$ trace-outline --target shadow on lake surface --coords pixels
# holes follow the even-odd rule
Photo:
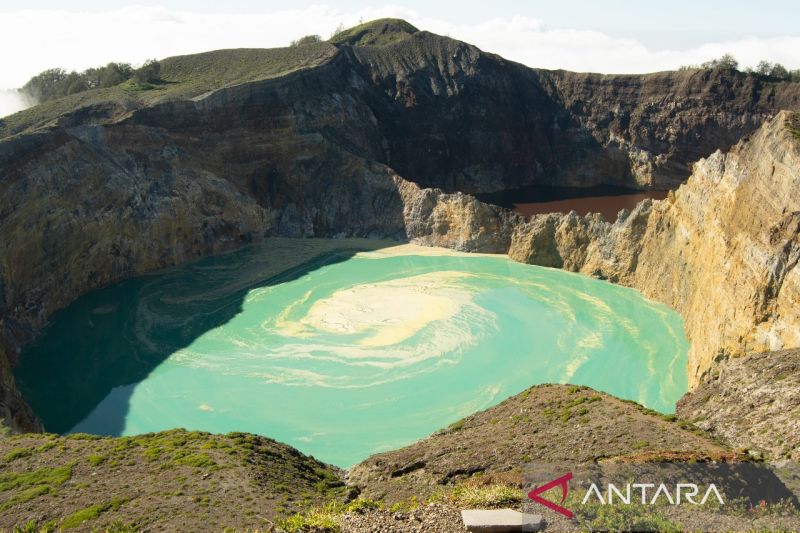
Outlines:
[[[19,389],[49,432],[64,433],[73,430],[117,436],[123,432],[130,399],[136,386],[173,353],[187,347],[200,336],[225,324],[242,311],[243,301],[249,291],[298,279],[321,267],[348,260],[359,251],[373,250],[400,243],[359,240],[293,240],[275,239],[222,255],[210,257],[182,266],[130,279],[90,293],[78,299],[66,309],[55,314],[40,336],[25,348],[15,373]],[[82,428],[80,424],[91,412],[93,416],[92,428]]]

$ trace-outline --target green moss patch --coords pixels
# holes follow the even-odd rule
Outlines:
[[[53,492],[71,478],[75,461],[64,466],[56,468],[42,468],[29,472],[7,472],[0,474],[0,492],[13,492],[10,497],[0,504],[0,510],[5,510],[15,505],[29,501],[37,497]]]
[[[129,500],[122,498],[117,498],[109,502],[93,505],[75,512],[65,518],[61,524],[62,529],[69,529],[81,526],[84,522],[96,519],[105,512],[111,510],[116,510]]]

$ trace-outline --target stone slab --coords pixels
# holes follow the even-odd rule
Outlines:
[[[526,514],[512,509],[503,509],[481,510],[462,510],[461,513],[463,522],[469,532],[480,533],[530,532],[542,529],[543,525],[543,519],[541,515]]]

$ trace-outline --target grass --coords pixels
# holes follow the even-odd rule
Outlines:
[[[57,531],[57,526],[55,521],[50,521],[40,524],[34,519],[32,519],[22,525],[18,525],[13,528],[13,533],[48,533]]]
[[[465,423],[465,419],[461,419],[449,425],[447,429],[451,431],[456,431],[460,430],[464,427]]]
[[[511,485],[503,484],[490,484],[486,485],[470,483],[457,484],[447,498],[451,503],[458,507],[496,507],[519,503],[524,500],[524,495],[522,489]]]
[[[80,510],[73,513],[63,520],[59,527],[66,529],[70,529],[78,527],[90,520],[96,519],[103,513],[110,510],[116,510],[129,500],[121,497],[102,504],[96,504]]]
[[[10,462],[20,458],[28,457],[33,454],[33,450],[29,448],[17,448],[7,453],[2,457],[5,462]]]
[[[70,479],[75,462],[74,461],[64,466],[57,468],[41,468],[35,471],[18,473],[8,472],[0,474],[0,492],[13,491],[12,495],[0,505],[0,510],[5,510],[38,497],[55,491],[60,486]]]
[[[160,61],[162,83],[142,85],[130,80],[113,87],[85,91],[43,103],[7,117],[0,119],[0,139],[25,131],[49,125],[62,115],[91,106],[107,106],[112,114],[115,105],[130,109],[178,99],[190,99],[221,88],[278,77],[303,69],[323,64],[337,53],[336,46],[324,42],[305,46],[267,49],[229,49],[167,58]]]
[[[401,19],[384,18],[367,22],[338,33],[330,39],[331,43],[343,45],[344,44],[359,46],[384,46],[404,40],[411,34],[419,31],[418,29],[406,21]],[[382,31],[386,27],[388,31]]]
[[[107,460],[107,457],[99,455],[96,455],[92,454],[94,455],[90,455],[86,456],[87,462],[93,466],[97,466],[101,464]]]
[[[190,466],[197,468],[202,468],[216,466],[218,465],[211,457],[204,453],[197,453],[184,456],[185,457],[178,457],[174,459],[175,464]]]
[[[289,533],[294,533],[320,530],[334,532],[340,531],[339,518],[346,513],[358,513],[373,509],[382,509],[382,503],[372,500],[359,498],[347,504],[343,504],[336,502],[331,502],[321,507],[311,509],[304,512],[295,514],[278,522],[278,528]]]
[[[573,491],[568,497],[565,507],[575,512],[575,519],[585,528],[591,531],[650,531],[673,532],[684,531],[682,526],[670,520],[656,507],[634,502],[628,505],[605,505],[592,501],[585,504],[581,503],[581,496]]]

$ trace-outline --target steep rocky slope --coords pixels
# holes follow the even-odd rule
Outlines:
[[[348,482],[362,488],[365,495],[395,501],[415,496],[421,498],[479,473],[521,483],[526,463],[559,463],[580,464],[616,457],[631,456],[671,459],[731,458],[735,455],[700,432],[695,434],[671,418],[648,410],[635,403],[621,400],[585,387],[558,385],[542,385],[533,387],[489,409],[472,415],[425,439],[399,450],[377,454],[348,470]]]
[[[599,76],[530,69],[464,43],[395,22],[380,21],[365,25],[340,42],[293,49],[220,51],[164,60],[164,84],[146,92],[127,85],[71,96],[0,120],[0,416],[16,429],[36,429],[36,421],[18,396],[8,371],[19,351],[54,312],[95,287],[272,236],[352,236],[416,238],[461,249],[511,253],[516,259],[594,273],[637,287],[682,311],[697,349],[691,374],[698,375],[718,351],[793,342],[788,328],[794,316],[784,302],[791,291],[790,255],[775,272],[770,291],[757,294],[747,315],[724,308],[736,326],[722,333],[713,321],[706,337],[704,319],[715,320],[718,311],[701,309],[704,299],[688,285],[673,287],[665,281],[656,239],[663,238],[674,263],[687,253],[669,233],[659,232],[649,203],[616,226],[570,216],[537,219],[528,224],[514,214],[481,203],[462,193],[501,190],[533,184],[618,185],[659,188],[683,180],[688,160],[732,144],[782,107],[800,108],[798,84],[770,83],[732,71],[689,71],[640,76]],[[650,231],[642,257],[655,256],[646,269],[636,267],[639,231]],[[774,253],[792,231],[790,220],[759,253]],[[743,240],[740,249],[729,249],[731,261],[743,255],[757,261]],[[675,269],[675,280],[711,284]],[[757,276],[747,282],[750,291],[759,291],[763,280]],[[663,217],[689,217],[662,205]],[[771,210],[792,209],[772,197]],[[696,253],[698,270],[704,257],[719,250]],[[686,192],[685,210],[696,212]],[[714,297],[720,308],[731,303]]]
[[[754,354],[724,362],[716,367],[710,378],[680,400],[677,407],[677,415],[708,431],[733,448],[746,449],[753,455],[773,460],[789,459],[800,462],[800,350],[786,350],[767,353]]]

